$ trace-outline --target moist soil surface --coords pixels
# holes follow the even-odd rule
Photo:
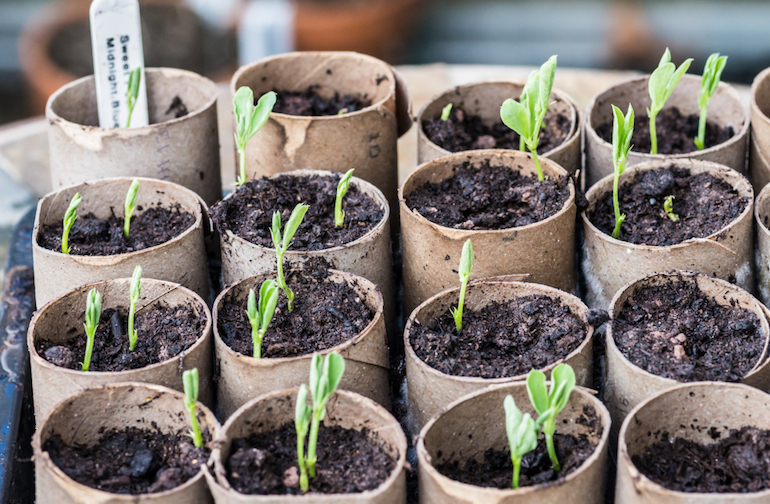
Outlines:
[[[519,150],[519,135],[499,121],[490,126],[483,123],[480,116],[468,114],[460,106],[454,106],[447,121],[441,120],[441,113],[422,122],[423,130],[432,142],[451,152],[457,152],[478,149],[502,149]],[[566,140],[570,133],[571,120],[563,114],[547,114],[545,121],[545,129],[541,130],[537,153],[542,154],[556,148]]]
[[[180,235],[194,224],[196,218],[190,213],[180,211],[180,206],[176,205],[171,209],[153,207],[131,218],[129,237],[125,237],[123,233],[124,219],[113,214],[107,219],[96,218],[92,212],[78,217],[70,230],[69,239],[70,253],[74,255],[95,256],[107,256],[133,252],[163,244]],[[50,250],[61,251],[61,243],[63,223],[60,221],[52,225],[42,225],[38,237],[39,245]],[[139,206],[136,211],[141,212],[143,207]]]
[[[336,92],[328,99],[321,96],[317,91],[319,84],[308,87],[305,91],[277,91],[277,100],[272,112],[300,116],[330,116],[337,115],[343,110],[347,113],[355,112],[369,106],[373,103],[366,95],[358,96],[351,94],[340,94]],[[258,100],[255,96],[255,106]]]
[[[486,161],[477,170],[468,161],[454,167],[454,175],[437,183],[428,182],[412,191],[405,199],[408,207],[434,223],[451,228],[475,230],[505,229],[528,225],[541,221],[561,211],[570,195],[569,181],[568,177],[539,181],[536,175],[527,176],[518,171],[502,166],[492,166]]]
[[[288,312],[287,299],[282,290],[279,294],[279,301],[272,320],[262,342],[261,357],[266,358],[295,357],[337,346],[353,338],[364,330],[374,318],[374,312],[346,281],[339,284],[327,279],[328,271],[321,269],[312,269],[303,273],[299,271],[288,272],[287,284],[295,292],[295,306],[292,312]],[[218,329],[223,341],[233,350],[247,356],[253,356],[252,332],[246,313],[246,299],[236,301],[231,293],[220,306],[218,314]]]
[[[559,433],[558,428],[561,422],[557,418],[557,430],[553,437],[557,456],[562,468],[560,472],[552,470],[544,436],[539,436],[537,448],[523,457],[519,481],[519,487],[536,485],[556,481],[565,477],[579,468],[593,453],[596,446],[586,434],[581,434],[577,437]],[[509,448],[504,450],[486,449],[482,460],[470,459],[462,461],[449,459],[449,461],[435,467],[440,473],[453,480],[481,487],[504,489],[511,489],[513,468]],[[586,405],[582,414],[575,422],[588,426],[592,432],[596,432],[596,439],[601,438],[603,428],[593,407]]]
[[[621,228],[619,239],[630,243],[654,246],[670,246],[694,238],[705,238],[717,232],[739,217],[749,203],[748,198],[743,197],[726,181],[706,173],[692,175],[689,169],[672,167],[636,172],[632,182],[624,184],[619,188],[619,205],[621,213],[627,214]],[[611,236],[615,225],[612,191],[608,191],[599,200],[589,215],[591,222],[604,233]],[[678,222],[671,221],[664,209],[664,199],[673,195],[673,211],[679,218]]]
[[[669,107],[663,109],[656,118],[656,131],[658,147],[658,154],[680,154],[694,152],[698,150],[693,141],[698,134],[699,114],[682,115],[677,107]],[[631,143],[635,152],[650,153],[651,147],[651,138],[649,128],[649,119],[645,113],[636,117]],[[707,120],[705,136],[705,148],[709,148],[725,142],[734,136],[735,132],[732,126],[722,127]],[[610,120],[596,128],[597,134],[608,143],[612,143],[612,130],[613,124]]]
[[[492,302],[480,310],[469,310],[466,305],[463,317],[462,331],[458,334],[453,317],[448,310],[437,319],[423,324],[416,320],[410,335],[410,343],[418,357],[432,367],[448,375],[488,378],[500,378],[521,375],[533,369],[541,369],[567,356],[583,342],[587,335],[586,325],[560,302],[544,295],[529,295],[504,303]]]
[[[103,434],[98,443],[91,447],[67,445],[58,434],[51,437],[43,444],[43,450],[49,453],[53,462],[74,480],[89,487],[111,493],[135,495],[167,491],[177,487],[196,476],[209,457],[209,449],[195,447],[190,437],[186,435],[163,434],[156,430],[144,430],[130,427],[123,430],[112,429]],[[210,439],[210,435],[207,430],[202,432],[204,440]]]
[[[345,213],[343,227],[335,228],[334,213],[337,188],[341,175],[336,173],[329,176],[283,176],[272,179],[264,178],[253,180],[238,188],[230,198],[220,201],[211,208],[211,215],[220,233],[224,236],[228,230],[251,243],[270,248],[274,247],[270,232],[273,211],[281,211],[282,230],[297,203],[304,203],[310,206],[292,242],[291,250],[306,251],[322,250],[346,244],[361,238],[381,222],[384,216],[384,210],[374,199],[360,191],[356,184],[351,184],[343,200],[342,208]]]
[[[633,463],[639,470],[653,481],[671,490],[685,492],[712,493],[737,493],[756,492],[770,488],[770,481],[767,476],[770,471],[770,459],[767,455],[770,451],[770,431],[747,426],[737,430],[731,430],[728,437],[721,439],[721,433],[713,427],[711,433],[716,442],[705,446],[682,438],[669,439],[668,433],[663,433],[663,439],[647,448],[643,453],[632,456]]]
[[[103,310],[95,336],[91,362],[89,371],[114,372],[141,368],[171,359],[185,351],[194,344],[201,335],[205,325],[205,321],[200,312],[190,305],[169,307],[157,303],[142,309],[138,305],[134,323],[138,336],[135,351],[130,351],[127,328],[128,309],[123,309],[119,312],[111,308]],[[86,348],[87,339],[83,326],[68,329],[69,339],[59,345],[43,339],[36,341],[36,349],[41,356],[56,366],[77,370],[81,370]]]
[[[372,444],[367,437],[367,430],[358,431],[337,426],[327,427],[322,424],[318,434],[316,477],[309,479],[309,492],[328,494],[357,493],[376,489],[390,476],[395,466],[395,461],[379,447]],[[271,494],[275,495],[300,494],[297,461],[296,433],[294,423],[290,421],[277,430],[261,434],[252,434],[247,438],[240,438],[233,441],[230,456],[226,462],[227,479],[236,491],[246,494]]]
[[[693,280],[682,278],[680,282],[671,282],[661,285],[640,287],[624,303],[620,312],[612,323],[612,332],[615,342],[622,354],[634,364],[655,375],[683,382],[704,381],[738,382],[754,367],[762,354],[764,339],[758,316],[744,308],[719,305],[699,289]]]

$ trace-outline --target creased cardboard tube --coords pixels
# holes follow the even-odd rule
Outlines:
[[[486,378],[448,375],[430,366],[417,356],[411,344],[410,338],[415,322],[429,324],[442,315],[449,312],[450,307],[456,307],[459,297],[460,288],[456,287],[433,296],[414,310],[408,318],[404,331],[404,338],[409,412],[412,420],[418,429],[424,425],[446,405],[460,397],[492,385],[526,380],[526,374],[502,378]],[[560,363],[570,364],[575,370],[577,385],[590,386],[592,382],[593,349],[592,342],[594,329],[588,322],[589,311],[579,298],[557,289],[536,284],[520,282],[502,282],[491,279],[477,282],[468,286],[464,305],[466,310],[480,310],[494,301],[503,303],[529,295],[545,295],[569,307],[571,313],[585,323],[587,334],[582,343],[568,355],[540,369],[547,374]]]
[[[609,87],[595,95],[589,104],[585,116],[586,125],[585,140],[585,162],[588,184],[592,185],[604,177],[613,173],[612,144],[605,141],[596,133],[596,128],[603,124],[612,122],[612,104],[625,112],[631,103],[636,113],[637,121],[648,121],[645,112],[650,105],[648,90],[648,76],[643,76]],[[745,161],[748,142],[749,119],[740,97],[732,86],[721,82],[708,105],[708,120],[722,127],[733,126],[735,134],[732,138],[718,145],[699,151],[682,154],[664,155],[660,154],[654,155],[632,150],[628,158],[628,166],[656,160],[667,161],[682,159],[696,159],[725,165],[741,173],[745,172]],[[684,75],[667,102],[666,107],[676,106],[683,115],[700,114],[697,97],[701,87],[701,78],[693,75]]]
[[[768,341],[770,334],[766,312],[758,300],[745,291],[726,281],[710,277],[699,273],[680,271],[669,271],[652,274],[628,284],[617,293],[613,299],[609,311],[611,320],[606,327],[606,373],[604,401],[611,413],[614,423],[618,427],[634,407],[646,399],[660,392],[672,388],[681,382],[675,380],[658,376],[646,371],[629,361],[621,352],[615,342],[612,329],[612,322],[621,310],[625,301],[639,288],[646,285],[662,285],[674,282],[695,282],[701,291],[720,305],[741,307],[756,314],[759,318],[764,339],[763,353],[752,370],[740,382],[766,391],[770,390],[770,367],[766,358],[768,351]]]
[[[654,246],[635,244],[616,239],[598,229],[588,217],[602,198],[612,191],[614,175],[609,175],[590,188],[586,195],[589,207],[581,213],[584,233],[584,255],[582,272],[586,280],[586,299],[589,306],[607,310],[610,300],[620,288],[633,280],[658,271],[675,269],[695,271],[733,281],[742,288],[752,292],[754,288],[754,265],[752,260],[754,247],[752,224],[754,192],[746,177],[727,167],[699,160],[678,159],[667,161],[654,161],[627,168],[620,177],[620,186],[632,182],[638,173],[661,168],[675,167],[689,169],[692,174],[707,173],[728,183],[750,202],[740,215],[726,226],[704,238],[695,238],[670,246]],[[626,220],[624,226],[635,224]]]
[[[237,409],[252,399],[270,392],[299,386],[307,381],[312,353],[296,357],[274,358],[265,357],[258,359],[238,353],[229,347],[221,337],[218,319],[222,303],[234,299],[245,307],[250,288],[259,291],[259,285],[273,275],[261,275],[245,279],[224,290],[216,299],[213,310],[215,351],[218,374],[217,386],[218,412],[222,418],[227,418]],[[331,269],[327,281],[338,283],[347,282],[374,313],[374,317],[368,326],[353,338],[339,345],[320,351],[321,356],[335,351],[346,359],[346,371],[339,385],[341,389],[349,390],[370,398],[387,408],[391,407],[388,377],[389,369],[389,352],[383,314],[383,303],[381,295],[374,284],[364,278]]]
[[[760,191],[770,180],[770,165],[767,160],[770,155],[770,118],[768,114],[770,110],[770,67],[759,73],[754,79],[751,88],[749,105],[751,124],[751,144],[749,166],[752,182],[756,191]]]
[[[518,99],[525,83],[521,82],[483,82],[453,88],[435,97],[422,108],[417,118],[418,134],[418,163],[421,164],[452,153],[429,140],[422,126],[424,121],[440,115],[443,108],[450,103],[463,109],[467,114],[480,116],[485,124],[492,124],[500,122],[500,107],[507,98]],[[582,147],[581,143],[583,128],[582,115],[574,101],[565,92],[554,89],[552,93],[555,97],[546,117],[553,117],[560,113],[566,116],[570,122],[569,134],[562,144],[541,155],[550,159],[571,173],[575,173],[582,166]]]
[[[46,108],[46,116],[49,122],[48,131],[52,184],[55,189],[96,179],[123,176],[156,178],[180,184],[199,194],[208,205],[212,204],[222,197],[217,115],[218,88],[212,81],[192,72],[168,68],[147,68],[146,72],[148,104],[151,124],[145,127],[108,129],[99,127],[94,79],[93,75],[84,77],[62,87],[49,98]],[[175,111],[169,108],[176,96],[186,105],[189,113],[181,118],[175,118]]]
[[[186,369],[198,368],[200,380],[199,401],[213,407],[212,366],[212,319],[210,311],[201,297],[192,291],[174,283],[146,278],[142,279],[141,297],[137,305],[137,313],[159,301],[166,306],[179,306],[190,305],[205,321],[204,329],[196,342],[182,353],[168,360],[141,368],[116,372],[83,371],[64,368],[52,364],[37,352],[36,343],[43,339],[62,344],[72,337],[71,328],[82,330],[88,293],[93,287],[101,293],[103,310],[108,308],[119,309],[124,313],[128,313],[131,278],[122,278],[82,286],[54,300],[35,313],[30,323],[27,336],[32,376],[35,413],[37,420],[42,419],[61,400],[82,390],[116,382],[139,382],[157,384],[183,392],[182,372]]]
[[[672,491],[652,481],[634,466],[631,457],[640,454],[649,446],[661,440],[661,433],[667,433],[672,440],[677,437],[708,445],[715,442],[709,433],[715,428],[725,436],[729,435],[729,430],[750,426],[765,430],[770,429],[770,396],[754,388],[741,384],[706,382],[695,382],[676,386],[656,394],[638,405],[631,411],[621,427],[618,451],[615,502],[623,504],[754,504],[765,503],[770,500],[770,490],[747,493],[703,493]]]
[[[359,493],[343,494],[273,495],[245,495],[231,488],[226,476],[225,463],[230,455],[231,444],[234,439],[246,437],[255,432],[268,432],[294,420],[297,388],[265,394],[248,402],[237,410],[226,422],[217,438],[209,465],[204,471],[216,504],[252,503],[267,504],[301,503],[352,504],[406,504],[406,438],[397,420],[380,405],[362,395],[338,389],[327,403],[327,414],[323,422],[323,426],[339,426],[345,429],[361,430],[367,428],[370,439],[396,461],[395,467],[389,478],[375,490]]]
[[[574,472],[555,482],[504,490],[476,486],[453,480],[439,473],[435,466],[449,460],[481,459],[488,448],[503,449],[508,447],[505,426],[504,398],[511,394],[517,406],[525,413],[538,417],[530,402],[525,383],[519,382],[491,386],[462,397],[447,406],[439,416],[433,418],[421,431],[417,443],[419,472],[420,504],[595,504],[603,502],[610,427],[611,422],[609,413],[602,403],[588,390],[577,386],[573,391],[566,406],[558,415],[556,432],[578,436],[584,434],[597,445],[592,455]],[[602,427],[597,431],[577,421],[584,413],[584,406],[593,406]]]
[[[67,187],[44,196],[38,203],[33,232],[32,247],[35,278],[35,291],[37,306],[42,306],[51,300],[81,285],[98,281],[131,276],[136,265],[142,266],[144,277],[153,278],[179,283],[201,295],[207,302],[210,298],[209,283],[204,240],[204,227],[209,225],[207,215],[195,193],[177,184],[153,179],[139,178],[139,188],[137,194],[137,205],[145,210],[152,207],[169,208],[178,203],[181,211],[191,213],[195,219],[190,228],[163,244],[138,251],[109,256],[82,256],[46,249],[38,244],[38,237],[42,225],[62,221],[72,197],[79,192],[83,198],[76,212],[81,215],[91,212],[98,218],[106,219],[112,215],[112,208],[121,214],[127,191],[134,179],[125,177],[97,180]],[[136,209],[134,219],[143,212]]]
[[[752,124],[751,140],[749,151],[749,177],[753,186],[755,191],[761,191],[764,186],[770,183],[770,162],[765,154],[760,150],[759,143],[754,140],[755,132]]]
[[[257,97],[269,91],[304,91],[310,86],[318,85],[316,91],[326,99],[335,93],[366,97],[373,104],[358,111],[330,116],[297,116],[273,112],[264,127],[248,142],[246,149],[246,174],[248,179],[296,169],[313,169],[344,172],[355,167],[357,176],[373,184],[380,189],[392,205],[396,204],[397,178],[397,139],[411,124],[410,108],[404,83],[389,65],[373,57],[351,52],[293,52],[267,58],[242,67],[232,77],[230,90],[233,94],[242,86],[249,86]]]
[[[456,168],[468,161],[475,169],[487,161],[492,166],[505,166],[529,176],[537,173],[530,154],[517,151],[495,150],[478,150],[452,154],[423,164],[405,179],[399,190],[399,204],[401,219],[402,261],[403,267],[404,313],[408,313],[434,294],[458,285],[457,269],[465,240],[472,239],[474,254],[472,279],[515,274],[527,274],[526,281],[552,286],[568,292],[574,292],[577,280],[575,264],[575,189],[573,181],[569,181],[570,195],[561,210],[548,218],[530,225],[498,230],[470,230],[449,228],[432,222],[407,206],[406,199],[414,190],[428,182],[437,183],[453,175]],[[567,172],[553,161],[541,159],[541,166],[546,176],[552,177],[567,176]]]
[[[121,430],[130,427],[145,429],[157,427],[163,433],[185,435],[190,431],[189,415],[184,405],[184,394],[161,386],[134,382],[122,382],[84,390],[57,404],[40,423],[32,441],[35,465],[37,502],[64,504],[170,504],[213,503],[202,470],[195,476],[180,486],[168,491],[137,495],[122,495],[101,491],[76,482],[54,464],[48,452],[42,450],[42,446],[52,436],[58,434],[65,443],[89,446],[96,444],[105,431],[114,428]],[[208,431],[211,437],[206,446],[213,450],[220,426],[212,412],[199,402],[196,407],[196,415],[202,432]]]
[[[372,198],[383,210],[383,219],[365,235],[355,241],[338,246],[316,251],[301,251],[290,248],[285,254],[283,261],[291,267],[301,266],[312,259],[321,258],[327,261],[333,268],[366,278],[374,283],[383,295],[385,322],[392,339],[396,337],[394,325],[395,319],[395,298],[391,255],[390,208],[382,192],[373,185],[356,177],[352,177],[351,182],[358,190]],[[236,235],[229,230],[220,236],[222,259],[222,276],[224,285],[231,285],[247,277],[265,274],[276,271],[276,259],[275,248],[255,244]],[[323,177],[328,176],[328,172],[313,170],[296,170],[275,175],[270,178],[288,176],[307,177],[315,175]],[[225,198],[225,202],[233,196],[234,191]]]
[[[770,215],[770,186],[765,186],[757,197],[754,209],[755,214],[757,243],[756,252],[756,262],[760,300],[766,305],[770,304],[770,230],[768,226]]]

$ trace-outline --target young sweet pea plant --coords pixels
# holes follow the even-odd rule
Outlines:
[[[631,149],[631,138],[633,134],[634,124],[634,114],[633,107],[629,104],[628,110],[625,116],[619,108],[612,104],[613,114],[613,137],[612,150],[614,171],[613,188],[613,203],[615,215],[615,226],[611,236],[618,240],[622,223],[625,219],[626,215],[620,213],[619,200],[619,177],[624,172]]]
[[[468,282],[469,282],[473,261],[473,254],[472,243],[469,238],[464,244],[462,251],[459,270],[459,276],[461,284],[461,287],[457,309],[450,307],[450,311],[455,321],[457,331],[461,333],[462,327],[462,321],[465,296]]]
[[[445,121],[449,119],[453,105],[454,104],[450,103],[443,107],[442,112],[440,117],[442,121]]]
[[[676,86],[687,71],[693,59],[689,57],[678,69],[671,61],[671,55],[669,49],[667,48],[660,61],[658,66],[651,74],[648,81],[648,88],[651,104],[647,111],[649,119],[649,128],[651,140],[651,154],[657,154],[656,118],[673,92]]]
[[[130,306],[128,320],[129,351],[134,351],[138,340],[138,335],[134,326],[134,321],[137,303],[141,297],[141,283],[142,269],[138,264],[133,271],[130,287]]]
[[[267,122],[278,97],[275,92],[271,91],[261,96],[256,106],[254,104],[254,97],[253,92],[249,87],[243,86],[236,91],[233,101],[237,125],[234,136],[239,156],[239,166],[240,170],[236,185],[241,186],[247,182],[245,167],[245,151],[247,143],[261,128]]]
[[[721,75],[726,65],[727,56],[722,56],[718,53],[714,53],[709,56],[706,62],[702,76],[701,89],[698,95],[698,101],[700,112],[698,134],[694,141],[698,150],[703,150],[705,146],[705,135],[708,105],[711,98],[716,91],[721,78]]]
[[[505,427],[510,449],[510,454],[513,466],[512,485],[513,490],[519,488],[520,470],[523,457],[536,448],[541,425],[540,418],[537,423],[529,413],[524,414],[518,409],[512,396],[508,395],[504,400],[505,418]],[[546,416],[541,415],[541,419],[545,422]]]
[[[183,372],[183,385],[185,397],[185,406],[188,411],[190,420],[191,428],[190,435],[196,448],[203,448],[203,440],[198,421],[195,412],[199,390],[199,375],[197,367]]]
[[[134,179],[131,184],[127,193],[124,205],[124,226],[123,233],[126,238],[129,238],[130,222],[137,205],[137,195],[139,184],[139,180]]]
[[[294,305],[294,293],[288,286],[286,282],[283,270],[283,258],[291,243],[291,241],[310,206],[300,203],[293,210],[285,226],[283,236],[281,232],[281,216],[280,211],[274,211],[271,230],[271,236],[276,250],[277,266],[277,281],[278,285],[285,293],[288,299],[288,305],[289,311],[293,311]]]
[[[264,336],[274,315],[278,299],[279,291],[275,281],[271,280],[266,280],[261,286],[259,293],[259,303],[257,304],[256,294],[254,289],[250,289],[247,304],[247,308],[246,312],[252,329],[253,353],[254,358],[261,358],[261,347]]]
[[[666,216],[673,222],[679,222],[680,218],[673,210],[673,200],[676,198],[672,195],[670,195],[665,198],[663,205]]]
[[[354,170],[355,169],[351,169],[345,173],[340,180],[337,187],[334,213],[335,223],[335,227],[342,227],[344,224],[345,213],[342,208],[343,199],[348,191],[350,183]]]
[[[551,373],[551,385],[549,390],[546,389],[546,376],[538,370],[532,370],[527,377],[527,390],[533,406],[539,415],[538,422],[542,424],[549,456],[554,470],[559,471],[561,467],[556,454],[553,437],[555,432],[557,415],[564,409],[575,386],[576,380],[573,368],[566,364],[558,364]]]
[[[102,302],[101,294],[95,289],[91,289],[88,294],[87,299],[87,305],[85,315],[85,321],[84,325],[86,333],[87,341],[84,359],[82,366],[82,371],[86,372],[89,370],[92,356],[95,334],[101,316]]]
[[[63,228],[61,249],[63,254],[70,254],[71,250],[68,243],[69,233],[77,217],[76,211],[82,199],[80,194],[76,193],[72,199],[63,219]]]
[[[128,86],[126,96],[128,110],[128,114],[126,128],[130,127],[132,115],[134,109],[137,101],[141,79],[141,67],[138,67],[130,72]]]

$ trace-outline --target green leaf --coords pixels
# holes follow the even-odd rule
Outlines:
[[[512,456],[520,460],[525,454],[535,449],[537,445],[538,430],[534,421],[529,414],[523,414],[516,406],[513,397],[509,395],[504,399],[504,406],[506,417],[505,426],[508,440]]]
[[[543,117],[549,107],[555,73],[557,64],[557,55],[553,55],[540,67],[539,76],[539,91],[537,112],[539,117]]]
[[[530,121],[530,111],[522,104],[512,99],[506,99],[501,108],[500,114],[502,122],[509,128],[513,130],[522,137],[526,139],[530,138],[532,125]]]
[[[281,244],[281,215],[280,211],[276,210],[273,214],[272,219],[272,226],[270,230],[271,234],[272,240],[276,249],[279,249]]]
[[[141,79],[141,67],[137,67],[130,72],[129,77],[127,92],[126,96],[131,99],[136,100],[138,96]]]
[[[297,400],[295,408],[295,431],[296,429],[298,439],[304,439],[308,432],[312,410],[307,403],[308,389],[306,385],[302,384],[297,395]]]
[[[527,390],[532,404],[536,411],[541,415],[549,408],[548,392],[546,386],[546,377],[540,370],[531,370],[527,377]]]
[[[343,357],[337,353],[334,352],[327,355],[326,359],[328,362],[328,374],[329,378],[325,395],[327,398],[332,395],[337,388],[343,376],[345,368],[345,362]]]
[[[551,376],[552,380],[551,391],[549,398],[550,405],[554,410],[554,415],[557,415],[566,405],[573,389],[576,383],[576,378],[573,368],[567,364],[559,364],[552,372]]]
[[[337,187],[335,203],[335,226],[340,227],[344,225],[344,217],[345,213],[342,208],[342,201],[348,191],[350,183],[354,170],[355,169],[349,169],[341,178]]]
[[[688,69],[692,62],[692,58],[687,59],[678,69],[671,61],[671,57],[669,49],[667,48],[658,66],[651,74],[648,83],[648,89],[651,100],[651,104],[648,110],[648,115],[653,116],[663,109],[666,102],[673,92],[676,86]]]
[[[130,286],[130,299],[132,303],[137,303],[141,296],[141,284],[142,270],[141,266],[137,265],[134,269]]]
[[[454,104],[450,103],[443,107],[441,115],[441,120],[444,121],[448,120],[452,109]]]
[[[197,367],[183,372],[183,385],[185,396],[185,404],[188,410],[193,409],[197,403],[199,392],[199,375]]]
[[[473,251],[471,239],[468,239],[463,246],[460,263],[459,269],[459,273],[460,281],[463,282],[470,276],[472,268],[473,262]]]
[[[247,301],[247,308],[246,312],[250,323],[253,329],[259,326],[259,313],[257,309],[257,303],[256,294],[254,289],[250,289]]]
[[[250,128],[249,128],[247,141],[250,139],[262,128],[269,118],[277,99],[277,93],[270,91],[261,96],[257,104],[252,113]]]
[[[506,433],[513,453],[513,447],[518,444],[515,438],[516,427],[519,425],[523,416],[522,412],[518,409],[512,396],[508,394],[504,400],[504,406],[506,418]]]
[[[309,206],[301,203],[296,205],[291,214],[284,228],[284,234],[282,242],[282,246],[284,250],[288,249],[291,243],[291,241],[302,221],[309,207]]]
[[[321,393],[319,386],[322,376],[323,358],[315,351],[311,359],[309,382],[309,389],[314,402],[320,397]]]

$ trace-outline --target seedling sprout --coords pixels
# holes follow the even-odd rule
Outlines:
[[[308,433],[312,413],[312,409],[307,403],[308,387],[303,383],[299,389],[295,411],[295,429],[297,437],[297,454],[298,464],[300,471],[300,488],[303,493],[307,492],[309,487],[309,481],[304,447],[305,439]]]
[[[718,53],[713,53],[708,58],[704,68],[701,85],[701,89],[698,95],[698,101],[700,113],[698,134],[694,141],[698,150],[703,150],[705,146],[705,135],[708,105],[711,98],[716,91],[721,78],[721,75],[726,65],[727,56],[722,56]]]
[[[459,276],[461,284],[460,294],[457,308],[450,307],[450,311],[455,321],[457,331],[461,333],[462,327],[462,320],[465,296],[467,287],[470,277],[473,261],[473,254],[472,243],[469,238],[464,244],[462,251],[459,270]]]
[[[441,118],[442,121],[445,121],[449,119],[453,105],[452,103],[449,103],[442,109]]]
[[[620,213],[619,202],[619,177],[624,172],[628,160],[628,156],[632,148],[630,143],[634,127],[634,111],[630,103],[625,117],[619,108],[612,104],[613,114],[613,137],[612,150],[614,171],[613,188],[613,203],[615,215],[615,226],[612,233],[613,238],[618,239],[622,223],[625,219],[626,215]]]
[[[261,128],[267,121],[276,102],[277,96],[275,92],[271,91],[266,93],[261,96],[256,106],[254,104],[254,98],[253,91],[248,87],[244,86],[239,88],[235,94],[233,101],[237,125],[234,135],[239,157],[240,174],[235,185],[240,186],[246,183],[245,158],[245,151],[247,143]]]
[[[128,113],[126,128],[130,127],[133,111],[137,101],[141,79],[141,67],[138,67],[130,72],[127,91],[126,93]]]
[[[656,118],[673,92],[676,86],[688,69],[693,59],[689,57],[678,69],[671,61],[671,55],[669,49],[667,48],[660,61],[658,66],[651,74],[648,81],[648,87],[651,104],[647,111],[649,119],[649,128],[651,140],[651,154],[657,154]]]
[[[540,425],[534,421],[529,413],[524,414],[518,409],[512,396],[508,395],[504,400],[505,418],[505,427],[510,449],[510,454],[513,465],[512,488],[515,489],[519,488],[519,480],[521,464],[523,457],[537,447],[537,442],[540,429]]]
[[[254,289],[250,289],[247,303],[247,315],[252,329],[253,355],[254,358],[261,358],[261,347],[264,336],[274,315],[274,312],[277,304],[279,292],[275,281],[271,280],[266,280],[261,286],[259,293],[259,302],[257,307],[256,293]]]
[[[278,285],[285,293],[288,299],[288,305],[289,311],[293,311],[294,305],[294,293],[287,285],[283,271],[283,258],[285,253],[291,244],[291,241],[310,206],[300,203],[293,210],[285,226],[283,237],[281,233],[281,218],[280,211],[274,211],[271,232],[271,236],[276,250],[277,266],[277,281]]]
[[[139,185],[139,181],[135,178],[130,186],[125,199],[124,208],[124,227],[123,232],[125,237],[128,238],[130,229],[130,222],[133,214],[136,208],[137,193]]]
[[[128,319],[128,327],[129,347],[130,351],[134,351],[138,340],[138,335],[134,326],[134,319],[136,310],[136,306],[141,296],[141,282],[142,270],[141,266],[137,265],[133,272],[130,287],[130,307]]]
[[[69,233],[77,217],[76,210],[82,199],[80,194],[76,193],[72,199],[63,219],[63,228],[61,249],[63,254],[70,254],[71,249],[68,244]]]
[[[673,200],[676,198],[672,195],[670,195],[665,198],[663,206],[664,207],[664,211],[667,217],[673,222],[679,222],[680,218],[673,210]]]
[[[546,391],[546,376],[540,371],[532,369],[527,378],[527,390],[533,406],[539,415],[538,422],[542,424],[549,456],[554,470],[559,471],[561,467],[556,454],[553,439],[556,423],[556,416],[561,412],[568,402],[571,393],[575,386],[576,380],[572,367],[566,364],[560,364],[553,369],[551,376],[551,385],[550,390]]]
[[[92,356],[95,334],[100,319],[102,306],[102,299],[100,293],[95,289],[91,289],[88,294],[87,299],[87,305],[85,315],[85,321],[84,325],[87,338],[87,342],[84,359],[82,366],[82,371],[87,372],[89,369]]]
[[[335,227],[342,227],[344,224],[345,213],[342,208],[342,202],[349,188],[350,182],[354,169],[351,169],[343,175],[338,184],[337,188],[335,204],[335,211],[334,215],[335,219]]]
[[[185,396],[185,406],[189,413],[191,428],[190,435],[196,448],[203,448],[203,442],[202,436],[195,412],[199,390],[199,375],[197,367],[183,372],[183,384]]]

